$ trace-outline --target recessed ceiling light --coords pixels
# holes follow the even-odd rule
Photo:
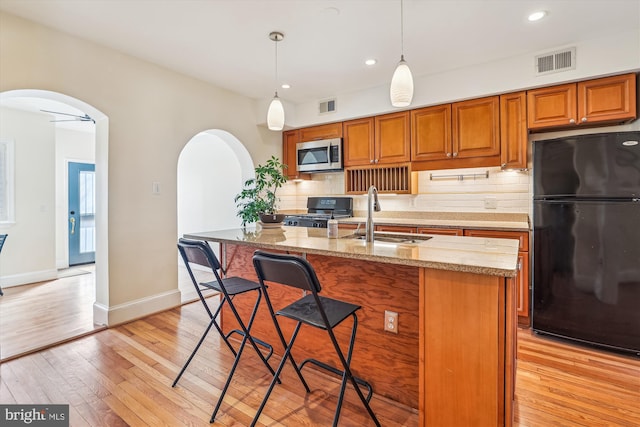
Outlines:
[[[367,59],[365,62],[366,65],[369,66],[375,65],[377,62],[377,60],[375,59]]]
[[[285,89],[289,89],[290,87],[290,85],[285,83],[286,84],[282,84],[281,87],[281,88]]]
[[[547,12],[545,11],[537,11],[532,13],[528,16],[528,20],[532,22],[541,20],[543,18],[547,15]]]

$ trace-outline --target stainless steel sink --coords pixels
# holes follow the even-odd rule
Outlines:
[[[432,238],[432,236],[422,235],[408,236],[410,235],[401,235],[389,233],[382,233],[374,232],[374,241],[402,244],[410,244],[408,243],[416,244],[428,240]],[[363,234],[354,234],[356,233],[344,236],[341,238],[349,239],[366,240],[366,236]]]

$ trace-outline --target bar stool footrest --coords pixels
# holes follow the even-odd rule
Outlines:
[[[308,358],[303,361],[299,364],[299,368],[301,371],[305,364],[311,363],[321,368],[331,372],[341,377],[344,375],[344,371],[338,369],[325,363],[312,358]],[[368,392],[366,398],[367,402],[369,402],[373,394],[373,390],[371,385],[366,381],[358,377],[354,376],[355,381],[366,388]]]
[[[252,335],[251,336],[252,338],[255,343],[263,347],[268,350],[268,354],[265,356],[265,360],[269,360],[273,353],[273,347],[268,343]],[[225,335],[225,338],[229,338],[234,333],[239,335],[244,338],[245,334],[242,330],[236,329],[234,329]]]

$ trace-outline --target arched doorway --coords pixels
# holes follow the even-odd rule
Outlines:
[[[107,309],[109,301],[108,254],[108,171],[108,117],[102,112],[91,105],[80,100],[60,93],[42,90],[28,89],[0,92],[0,101],[15,98],[36,98],[54,101],[70,106],[89,115],[95,122],[95,149],[96,181],[95,185],[96,197],[96,256],[95,260],[96,268],[95,278],[96,286],[96,300],[93,307],[94,325],[107,325]]]
[[[244,181],[254,177],[254,164],[244,145],[234,136],[226,131],[214,129],[201,132],[193,137],[185,146],[179,156],[177,171],[177,221],[178,237],[189,232],[235,228],[240,226],[240,219],[235,215],[236,209],[234,198],[241,190]],[[187,286],[180,286],[183,302],[193,299],[195,292],[191,294],[191,284]],[[212,247],[217,253],[217,246]],[[179,267],[183,261],[178,260]]]

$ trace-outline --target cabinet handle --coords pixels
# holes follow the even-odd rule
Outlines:
[[[375,161],[376,165],[379,161],[379,159],[376,159]]]
[[[501,166],[501,168],[504,168],[502,169],[506,168],[507,164],[506,163],[502,163]]]
[[[581,120],[582,123],[583,121],[583,123],[588,121],[587,117],[583,117]]]
[[[456,153],[455,151],[453,154],[453,157],[457,157],[458,155],[457,151]]]
[[[575,118],[574,120],[573,118],[569,120],[569,123],[573,124],[576,123]]]
[[[372,163],[373,165],[374,161],[373,158],[372,160],[371,158],[370,163]]]
[[[447,157],[451,157],[451,153],[447,152],[446,155]]]

